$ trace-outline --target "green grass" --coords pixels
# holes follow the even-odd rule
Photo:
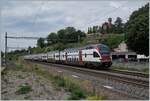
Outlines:
[[[27,85],[22,85],[24,86],[20,86],[20,87],[16,92],[17,95],[24,94],[26,94],[30,92],[31,90],[32,92],[32,90],[31,86]]]
[[[90,100],[103,100],[107,99],[103,96],[102,96],[92,95],[94,96],[89,96],[85,99]]]
[[[75,100],[84,99],[86,98],[86,92],[81,89],[79,83],[79,81],[77,80],[75,80],[69,77],[64,77],[60,75],[55,75],[51,74],[47,71],[46,70],[42,70],[36,66],[33,70],[38,74],[44,77],[45,78],[46,78],[52,81],[56,89],[57,88],[58,90],[58,87],[62,87],[67,91],[71,93],[70,97],[67,99],[71,100]]]
[[[21,70],[19,69],[23,69],[23,65],[21,64],[16,64],[16,69]]]

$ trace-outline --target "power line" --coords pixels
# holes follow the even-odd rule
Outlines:
[[[30,40],[34,39],[37,40],[38,39],[42,39],[48,41],[64,41],[71,42],[76,41],[80,39],[80,36],[78,36],[78,39],[61,39],[57,38],[59,39],[53,39],[55,38],[51,39],[39,37],[24,37],[14,36],[16,37],[12,36],[8,36],[5,38],[9,39],[7,38],[14,39],[32,39]]]
[[[16,39],[38,39],[42,37],[19,37],[7,36],[7,38]],[[41,39],[45,39],[47,38],[43,38]]]

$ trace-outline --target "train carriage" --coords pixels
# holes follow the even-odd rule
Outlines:
[[[51,62],[54,63],[55,61],[55,51],[51,51],[47,53],[47,58],[48,56],[47,61],[47,62]]]
[[[72,48],[64,50],[65,52],[65,58],[66,58],[65,62],[66,64],[79,65],[78,61],[79,63],[79,50],[75,48]]]
[[[65,64],[66,57],[65,54],[67,52],[63,51],[60,51],[60,62],[61,64]]]
[[[35,60],[48,62],[57,63],[65,64],[70,65],[77,65],[89,67],[95,68],[93,67],[102,68],[107,68],[111,66],[112,65],[112,61],[109,49],[106,45],[102,44],[90,44],[92,45],[83,46],[85,47],[75,48],[69,48],[62,51],[51,51],[47,53],[45,53],[30,55],[24,56],[25,59]]]

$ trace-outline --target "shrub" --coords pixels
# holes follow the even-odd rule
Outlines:
[[[68,99],[71,100],[79,100],[83,98],[86,98],[85,92],[84,92],[79,88],[77,89],[72,90],[71,95]]]
[[[31,86],[27,85],[23,85],[25,86],[21,86],[16,92],[17,95],[24,94],[26,94],[30,92],[31,90],[32,92],[32,90]]]

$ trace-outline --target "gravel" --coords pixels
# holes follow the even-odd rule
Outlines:
[[[126,84],[121,82],[117,82],[113,80],[106,78],[102,77],[98,77],[88,74],[77,72],[76,72],[72,70],[70,70],[64,69],[60,67],[52,66],[48,65],[40,64],[40,67],[42,67],[46,69],[50,72],[57,72],[58,75],[62,75],[69,76],[73,77],[82,81],[87,80],[92,82],[92,86],[93,86],[92,90],[97,92],[102,95],[107,97],[107,99],[116,100],[116,99],[123,100],[130,100],[128,99],[132,100],[141,99],[143,100],[144,99],[148,99],[149,97],[149,93],[148,89],[145,89],[133,86],[133,85]],[[141,95],[142,93],[144,95]],[[140,94],[141,96],[139,97]],[[134,95],[136,96],[133,96]]]
[[[44,78],[40,76],[35,74],[36,73],[27,72],[17,71],[9,69],[10,70],[6,70],[7,72],[6,74],[2,75],[1,86],[1,99],[4,100],[27,100],[25,99],[34,100],[64,100],[68,98],[69,97],[69,93],[67,92],[62,88],[60,90],[56,90],[54,86],[51,81]],[[27,85],[31,87],[32,89],[32,91],[31,91],[26,94],[16,94],[16,91],[23,85]]]

